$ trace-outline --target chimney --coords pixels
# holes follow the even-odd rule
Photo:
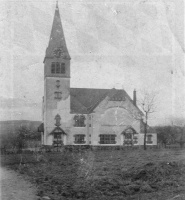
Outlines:
[[[137,102],[136,93],[136,89],[134,89],[133,94],[133,103],[136,107],[136,100]]]

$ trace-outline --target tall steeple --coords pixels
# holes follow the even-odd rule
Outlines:
[[[71,59],[67,48],[63,30],[58,6],[58,1],[56,5],[54,17],[48,46],[46,50],[46,53],[44,61],[44,103],[43,107],[44,123],[44,144],[48,145],[52,145],[55,137],[53,134],[55,134],[56,127],[64,129],[68,127],[66,119],[69,120],[70,110],[70,63]],[[61,122],[56,124],[56,117],[60,118]],[[65,139],[63,139],[64,145],[65,143]]]
[[[51,31],[49,43],[47,48],[46,51],[45,59],[48,58],[52,58],[56,56],[57,53],[58,57],[62,57],[61,58],[70,60],[71,59],[69,54],[68,51],[66,44],[65,38],[61,21],[59,9],[58,5],[58,1],[57,0],[56,5],[55,12],[53,22],[52,29]]]

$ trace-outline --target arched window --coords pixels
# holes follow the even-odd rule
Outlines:
[[[56,124],[54,125],[59,126],[61,125],[60,120],[61,122],[61,118],[59,114],[58,114],[55,116]]]
[[[77,127],[85,127],[85,116],[83,115],[75,115],[74,118],[75,123],[74,126]]]

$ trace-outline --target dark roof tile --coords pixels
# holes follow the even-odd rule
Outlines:
[[[101,89],[83,88],[70,88],[71,102],[71,113],[76,113],[80,114],[90,113],[98,106],[100,102],[108,96],[110,99],[114,98],[121,99],[119,98],[124,98],[126,97],[133,103],[132,99],[129,96],[125,91],[126,90],[120,89],[118,90],[114,88],[112,89]],[[140,111],[137,106],[136,106],[139,111]]]
[[[38,132],[44,132],[44,125],[45,124],[41,123],[38,128]]]

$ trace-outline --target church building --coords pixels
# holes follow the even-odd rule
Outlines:
[[[39,128],[42,135],[42,145],[52,145],[56,146],[65,145],[113,146],[134,146],[143,145],[144,141],[144,124],[142,118],[143,114],[136,104],[136,90],[133,91],[133,99],[128,95],[124,89],[102,89],[80,88],[70,88],[70,81],[71,77],[70,68],[72,67],[70,64],[71,58],[67,48],[61,21],[58,5],[56,5],[53,23],[50,37],[44,60],[44,92],[42,113],[43,115],[43,123]],[[157,134],[151,130],[147,132],[146,145],[157,145]]]

